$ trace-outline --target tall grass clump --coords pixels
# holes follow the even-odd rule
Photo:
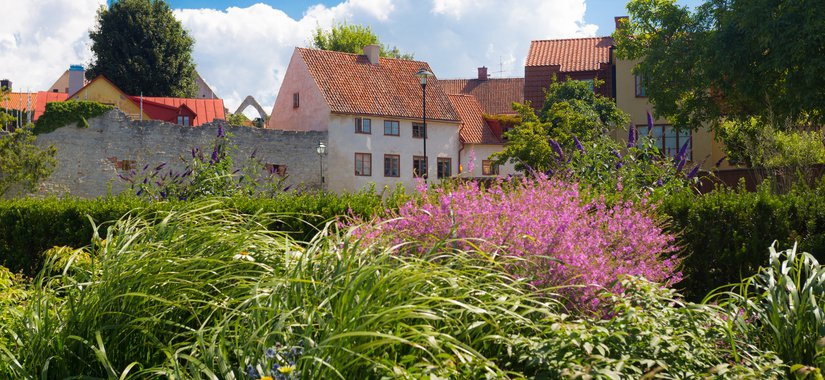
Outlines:
[[[220,208],[217,202],[188,203],[188,209],[133,213],[106,227],[106,240],[96,237],[90,247],[56,249],[34,282],[26,304],[0,329],[0,378],[128,377],[221,378],[402,378],[496,378],[519,377],[511,349],[514,336],[527,336],[541,332],[540,320],[561,306],[536,297],[525,280],[516,279],[501,269],[508,264],[484,254],[440,249],[415,257],[397,254],[399,247],[355,244],[352,236],[327,230],[310,242],[300,244],[285,234],[265,229],[275,215],[241,215]]]
[[[736,326],[754,339],[756,344],[765,349],[775,351],[803,379],[805,374],[816,372],[820,377],[825,368],[825,270],[811,254],[803,252],[797,252],[796,247],[777,252],[773,245],[770,248],[769,265],[759,269],[758,273],[745,279],[730,291],[725,291],[725,287],[711,293],[705,300],[716,302],[727,307]]]
[[[577,185],[539,176],[492,184],[484,190],[475,182],[459,184],[450,189],[440,188],[428,193],[422,187],[419,198],[403,205],[395,212],[360,230],[366,241],[386,241],[390,244],[414,242],[407,251],[427,252],[446,239],[459,238],[451,246],[470,251],[478,246],[481,251],[512,255],[520,259],[507,267],[511,274],[529,279],[537,288],[565,287],[560,291],[569,298],[569,304],[581,306],[590,311],[598,310],[600,300],[598,296],[604,289],[619,290],[618,278],[621,274],[639,276],[668,285],[678,282],[681,277],[678,258],[674,255],[673,236],[664,233],[654,217],[646,211],[654,207],[644,202],[621,202],[608,207],[602,199],[589,200],[580,195]]]

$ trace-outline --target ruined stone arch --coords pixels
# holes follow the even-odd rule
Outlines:
[[[263,123],[266,124],[267,120],[267,115],[263,109],[257,101],[249,94],[244,100],[235,112],[234,114],[239,114],[243,112],[249,105],[255,108],[259,114]]]

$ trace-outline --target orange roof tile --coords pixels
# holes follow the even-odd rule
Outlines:
[[[225,113],[224,104],[222,99],[180,98],[154,97],[143,97],[144,100],[178,108],[183,104],[193,111],[196,115],[192,122],[192,126],[199,126],[217,119],[226,119]],[[132,99],[137,102],[140,102],[140,97],[132,95]]]
[[[474,79],[451,79],[440,80],[439,84],[446,94],[464,94],[473,95],[481,106],[484,112],[488,114],[514,114],[512,107],[513,102],[524,103],[524,78],[497,78],[484,80]]]
[[[41,92],[31,93],[17,93],[15,92],[9,93],[7,98],[0,100],[0,107],[8,109],[14,109],[24,111],[30,109],[34,111],[33,120],[36,121],[44,112],[47,103],[54,102],[61,102],[67,100],[69,94],[63,93],[58,93],[42,91]]]
[[[421,86],[414,74],[421,68],[431,71],[427,62],[397,59],[380,58],[378,66],[371,64],[366,56],[339,52],[302,48],[296,48],[297,53],[301,55],[317,85],[333,113],[383,116],[413,119],[422,118]],[[459,118],[436,78],[430,78],[427,87],[426,101],[427,117],[434,120],[458,121]]]
[[[448,96],[453,106],[460,116],[462,124],[460,130],[460,137],[462,142],[472,144],[501,144],[502,142],[493,132],[482,116],[482,110],[481,106],[474,96],[461,94],[452,94]]]
[[[610,50],[614,43],[612,37],[594,37],[588,38],[545,40],[532,41],[527,57],[525,66],[551,66],[556,65],[560,66],[560,72],[596,71],[600,69],[600,64],[610,63]]]

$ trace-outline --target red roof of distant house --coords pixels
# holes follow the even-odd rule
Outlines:
[[[380,58],[377,65],[371,64],[366,55],[361,55],[305,48],[296,48],[297,53],[301,55],[318,87],[333,113],[344,114],[371,115],[413,119],[417,119],[422,117],[421,85],[415,74],[421,68],[431,71],[427,62],[398,59]],[[426,104],[428,119],[458,122],[459,118],[436,78],[431,78],[427,85]]]
[[[68,94],[64,93],[60,93],[41,91],[42,92],[30,93],[17,93],[13,92],[8,94],[8,98],[0,100],[0,107],[8,109],[13,109],[21,111],[34,110],[33,121],[36,121],[44,112],[47,103],[54,102],[61,102],[67,100]],[[32,104],[28,104],[30,100]]]
[[[615,45],[612,37],[593,37],[588,38],[545,40],[532,41],[527,57],[525,66],[560,66],[560,72],[596,71],[600,69],[600,65],[610,63],[610,49]]]
[[[464,94],[473,95],[481,106],[484,112],[491,115],[500,114],[514,114],[512,107],[513,102],[524,103],[524,78],[496,78],[483,80],[475,79],[451,79],[440,80],[439,84],[447,95],[454,94]]]
[[[474,96],[469,95],[459,94],[452,94],[448,96],[453,106],[460,116],[462,124],[460,130],[460,137],[462,142],[472,144],[501,144],[502,142],[493,132],[482,116],[483,112],[481,106]]]
[[[151,102],[173,107],[178,108],[184,105],[194,112],[196,116],[192,122],[192,126],[199,126],[217,119],[226,119],[225,113],[224,104],[222,99],[179,98],[155,97],[143,97],[144,102]],[[130,97],[139,104],[141,98],[137,96]]]

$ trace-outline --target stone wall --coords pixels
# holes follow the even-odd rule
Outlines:
[[[43,146],[54,145],[57,149],[58,168],[40,187],[39,195],[70,195],[82,197],[94,197],[106,195],[110,188],[113,195],[128,188],[128,184],[117,175],[133,168],[140,172],[147,163],[151,168],[164,162],[168,164],[167,168],[180,170],[185,165],[181,158],[191,159],[191,149],[198,146],[209,154],[220,124],[232,135],[231,142],[239,148],[232,160],[237,164],[247,161],[254,150],[259,159],[268,164],[286,166],[286,175],[285,185],[305,185],[316,189],[321,181],[320,164],[316,149],[319,141],[327,142],[327,132],[294,132],[230,126],[223,121],[212,122],[196,128],[186,127],[158,121],[131,121],[122,113],[115,110],[88,121],[90,128],[81,128],[71,125],[37,136],[37,144]],[[324,171],[327,165],[325,156]]]

